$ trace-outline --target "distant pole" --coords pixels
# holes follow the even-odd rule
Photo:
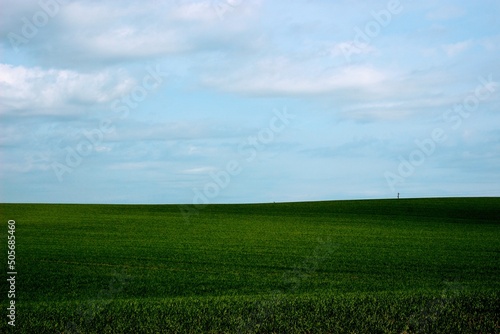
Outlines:
[[[399,199],[400,198],[400,194],[398,193],[397,195],[397,199]]]

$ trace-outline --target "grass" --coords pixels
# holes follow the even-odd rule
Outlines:
[[[0,204],[1,221],[16,220],[17,293],[16,333],[143,333],[206,333],[279,333],[301,332],[312,333],[412,333],[443,332],[498,333],[500,329],[500,198],[450,198],[444,199],[378,200],[240,205],[210,205],[187,218],[176,205],[62,205]],[[7,272],[7,242],[2,244],[2,274]],[[11,332],[5,316],[0,325],[0,332]],[[7,226],[3,224],[0,239],[7,240]],[[8,285],[2,284],[0,294],[6,297]],[[7,300],[2,298],[2,310],[7,307]]]

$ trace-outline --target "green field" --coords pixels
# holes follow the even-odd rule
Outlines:
[[[344,333],[500,333],[500,198],[444,198],[438,199],[376,200],[234,205],[209,205],[186,217],[177,205],[64,205],[0,204],[1,215],[2,309],[1,333]],[[16,220],[16,328],[7,325],[7,236],[9,219]]]

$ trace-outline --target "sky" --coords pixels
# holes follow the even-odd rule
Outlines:
[[[461,1],[359,0],[176,0],[166,1],[0,0],[0,202],[87,203],[163,203],[180,204],[243,203],[386,198],[465,196],[500,196],[500,3],[495,0]]]

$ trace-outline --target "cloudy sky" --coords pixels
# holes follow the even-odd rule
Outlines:
[[[461,1],[455,0],[391,1],[325,0],[196,0],[116,1],[50,0],[30,1],[0,0],[0,202],[118,203],[223,203],[375,198],[404,197],[465,196],[500,196],[500,3],[496,0]]]

